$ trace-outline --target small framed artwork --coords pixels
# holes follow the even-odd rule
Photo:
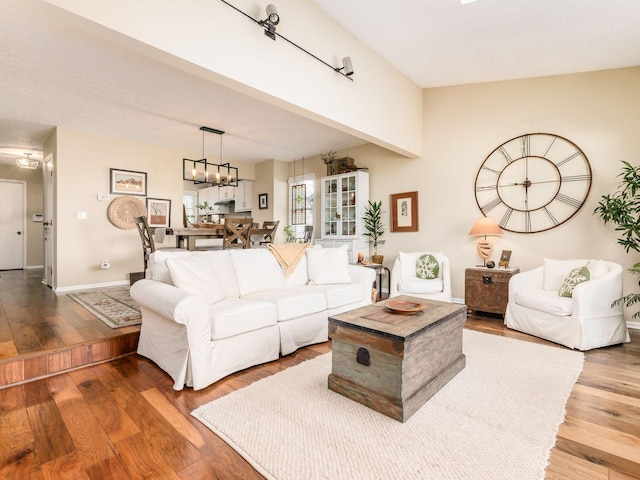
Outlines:
[[[170,228],[171,200],[163,199],[147,198],[146,201],[148,223],[150,227],[161,227]]]
[[[259,209],[267,209],[268,207],[268,195],[267,193],[263,193],[258,195],[258,199]]]
[[[121,194],[145,196],[147,195],[147,176],[146,172],[142,172],[123,170],[111,168],[110,171],[110,194]]]
[[[391,232],[417,232],[419,228],[418,219],[418,191],[391,195]]]
[[[510,259],[512,251],[508,250],[503,250],[500,257],[499,264],[500,267],[508,268],[509,267]]]

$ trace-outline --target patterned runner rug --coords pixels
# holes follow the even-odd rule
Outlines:
[[[80,292],[68,293],[67,296],[73,299],[113,329],[125,326],[136,325],[141,323],[141,315],[139,306],[132,300],[129,294],[129,286],[125,287],[118,287],[100,290],[91,290]]]
[[[558,429],[564,418],[566,401],[582,369],[584,355],[580,352],[464,330],[464,349],[468,365],[405,423],[398,422],[329,390],[326,379],[331,371],[331,354],[326,354],[263,379],[194,410],[192,414],[233,447],[268,479],[349,479],[441,479],[542,480]]]

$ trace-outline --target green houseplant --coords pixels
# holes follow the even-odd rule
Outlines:
[[[368,205],[365,209],[363,219],[365,232],[362,234],[368,238],[367,243],[373,247],[374,253],[371,258],[374,263],[382,264],[383,260],[383,255],[378,255],[378,246],[384,244],[386,241],[381,239],[385,231],[382,219],[382,201],[374,202],[368,201]]]
[[[295,234],[291,225],[286,225],[283,230],[286,236],[286,242],[288,243],[292,243],[296,242]]]
[[[616,225],[615,230],[621,232],[618,242],[624,248],[627,253],[631,250],[640,253],[640,166],[635,167],[624,160],[622,172],[617,176],[622,179],[615,193],[603,196],[594,211],[606,224],[610,222]],[[623,302],[627,308],[640,303],[640,293],[631,293],[617,300],[614,305]],[[633,276],[640,277],[640,263],[636,263],[628,270]],[[640,317],[640,311],[633,313],[632,319]]]

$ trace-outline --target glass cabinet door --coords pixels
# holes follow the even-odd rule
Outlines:
[[[353,172],[328,177],[324,177],[322,191],[323,199],[323,226],[322,237],[359,237],[362,233],[362,222],[363,206],[362,202],[366,203],[368,199],[368,175],[363,172]]]
[[[338,223],[341,215],[338,206],[338,179],[336,178],[325,179],[323,187],[324,205],[324,222],[322,235],[329,236],[338,234]]]

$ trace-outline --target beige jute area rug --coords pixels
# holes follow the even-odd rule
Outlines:
[[[125,326],[136,325],[141,323],[141,317],[140,308],[129,295],[130,287],[114,287],[112,288],[97,290],[91,290],[66,294],[112,328],[117,328]]]
[[[331,354],[326,354],[261,380],[194,410],[192,414],[227,442],[268,479],[290,480],[333,479],[391,479],[512,480],[543,479],[550,451],[554,444],[559,425],[563,422],[566,402],[582,368],[584,357],[583,353],[464,330],[464,347],[468,365],[404,424],[391,419],[327,389],[327,378],[331,369]]]

